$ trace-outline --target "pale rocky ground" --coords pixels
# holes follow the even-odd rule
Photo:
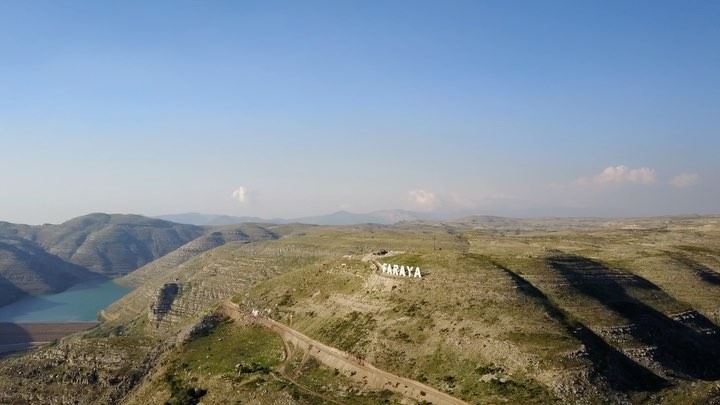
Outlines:
[[[65,398],[75,393],[84,402],[116,402],[124,399],[139,402],[152,393],[154,401],[174,399],[170,384],[206,389],[204,404],[226,392],[257,403],[374,402],[380,395],[346,380],[342,389],[311,388],[325,395],[317,398],[299,388],[332,380],[333,372],[319,365],[301,366],[303,355],[297,361],[296,385],[279,371],[280,363],[269,362],[269,368],[238,375],[219,366],[208,374],[181,366],[201,350],[234,350],[209,337],[183,343],[188,329],[228,299],[258,310],[318,341],[353,354],[386,371],[427,384],[470,403],[708,403],[720,399],[720,337],[718,333],[720,299],[720,218],[691,217],[611,221],[589,220],[525,221],[473,218],[446,224],[405,223],[389,227],[372,225],[341,227],[287,226],[259,227],[247,238],[225,232],[198,240],[128,276],[126,282],[140,287],[105,311],[105,324],[95,332],[63,341],[59,345],[0,363],[0,389],[22,386],[12,394],[26,398]],[[381,261],[422,267],[423,280],[395,278],[379,273],[367,256],[381,250],[391,251]],[[222,331],[224,341],[248,339],[249,327],[238,325]],[[174,298],[157,293],[167,284],[177,284],[178,292]],[[91,354],[100,346],[109,353],[108,360]],[[29,369],[49,370],[28,378]]]

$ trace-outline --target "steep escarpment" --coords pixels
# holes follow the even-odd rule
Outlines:
[[[150,320],[156,324],[159,324],[170,311],[174,302],[181,290],[181,285],[177,283],[167,283],[162,285],[157,294],[155,300],[150,309]]]

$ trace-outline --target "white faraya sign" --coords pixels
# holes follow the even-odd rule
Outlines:
[[[422,278],[420,267],[416,267],[408,266],[393,264],[381,263],[380,270],[385,274],[404,277]]]

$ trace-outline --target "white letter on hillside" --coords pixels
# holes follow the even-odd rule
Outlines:
[[[404,277],[406,276],[405,267],[403,264],[400,268],[399,275]]]
[[[392,270],[392,275],[396,276],[399,275],[399,265],[393,265]]]
[[[421,271],[420,273],[420,269],[418,266],[416,269],[415,267],[415,272],[414,277],[417,278],[422,278]]]

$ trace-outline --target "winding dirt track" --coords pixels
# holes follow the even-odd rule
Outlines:
[[[305,351],[326,366],[336,369],[351,378],[363,382],[368,388],[380,390],[386,389],[416,400],[437,404],[467,405],[467,403],[438,390],[414,380],[398,376],[375,367],[371,364],[348,353],[326,345],[311,338],[279,322],[260,316],[254,317],[248,314],[237,304],[227,301],[224,305],[228,315],[235,319],[249,320],[265,327],[279,334],[285,342]]]

